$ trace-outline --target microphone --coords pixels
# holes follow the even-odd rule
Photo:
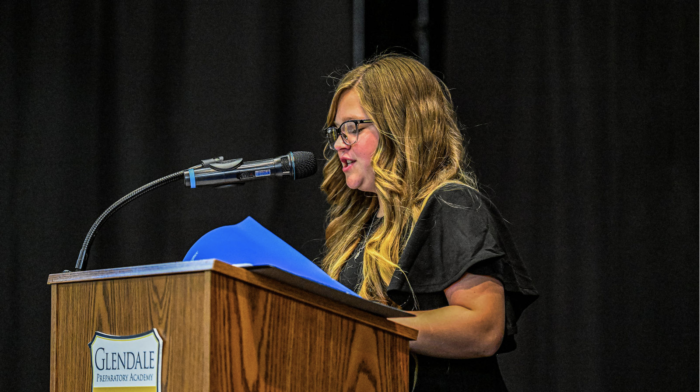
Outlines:
[[[295,180],[308,177],[316,173],[317,169],[316,159],[313,153],[304,151],[296,151],[276,158],[247,162],[243,162],[242,158],[227,160],[220,157],[202,161],[202,168],[192,168],[183,172],[185,186],[192,188],[207,186],[227,186],[237,184],[242,184],[249,181],[271,177],[291,177]]]

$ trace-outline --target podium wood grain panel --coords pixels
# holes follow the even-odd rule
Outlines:
[[[55,285],[57,317],[52,338],[56,340],[55,370],[51,383],[53,392],[89,391],[91,384],[91,362],[88,344],[96,331],[114,335],[134,335],[156,327],[164,342],[163,353],[163,376],[163,391],[208,391],[208,358],[209,298],[204,297],[210,273],[169,275],[150,277],[97,281]]]
[[[51,275],[48,282],[52,285],[51,392],[89,391],[91,383],[91,364],[88,344],[96,331],[123,336],[137,334],[156,328],[163,339],[162,392],[204,391],[408,391],[408,341],[416,336],[416,331],[379,317],[220,262],[212,261],[181,263]]]
[[[321,312],[315,307],[218,274],[212,274],[212,338],[211,391],[408,391],[408,340],[331,312]]]

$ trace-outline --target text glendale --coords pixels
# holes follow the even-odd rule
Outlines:
[[[98,370],[119,370],[124,369],[128,370],[141,369],[154,369],[154,363],[156,359],[155,351],[131,352],[107,352],[102,348],[98,348],[95,353],[94,363]]]

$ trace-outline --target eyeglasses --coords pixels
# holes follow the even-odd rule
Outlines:
[[[326,136],[329,147],[333,150],[335,150],[335,144],[339,135],[345,145],[350,146],[357,142],[359,133],[363,129],[358,129],[359,124],[372,123],[371,119],[366,119],[364,120],[350,120],[343,123],[338,127],[331,126],[326,129]]]

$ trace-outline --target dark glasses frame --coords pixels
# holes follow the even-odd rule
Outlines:
[[[344,122],[338,127],[333,126],[326,128],[325,133],[328,144],[331,150],[335,150],[334,145],[340,135],[342,140],[345,145],[350,146],[356,143],[359,138],[359,132],[361,131],[359,128],[359,124],[372,123],[374,122],[370,119],[365,119],[361,120],[349,120]],[[351,143],[349,141],[346,134],[340,130],[348,123],[354,123],[358,134],[356,139]]]

